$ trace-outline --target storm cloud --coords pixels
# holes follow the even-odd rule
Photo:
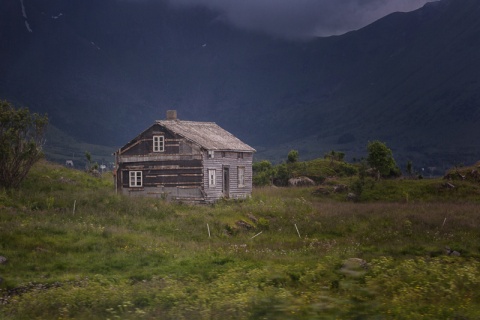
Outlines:
[[[168,0],[173,6],[204,6],[219,13],[222,20],[240,28],[257,31],[288,38],[304,38],[308,37],[336,35],[361,28],[390,13],[399,11],[404,12],[411,11],[419,8],[430,0]]]

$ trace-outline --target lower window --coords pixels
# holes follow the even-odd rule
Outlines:
[[[245,167],[238,167],[237,169],[238,187],[245,187]]]
[[[214,169],[210,169],[208,170],[209,184],[209,188],[214,188],[216,185],[216,170]]]
[[[143,183],[142,178],[142,171],[130,171],[129,174],[129,186],[132,187],[142,187]]]

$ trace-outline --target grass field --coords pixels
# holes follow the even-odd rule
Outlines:
[[[317,188],[256,188],[251,199],[239,202],[223,201],[212,206],[194,206],[168,203],[161,200],[123,197],[114,194],[111,175],[98,179],[81,172],[44,162],[35,166],[28,178],[18,191],[0,191],[0,255],[9,260],[0,266],[0,319],[356,319],[480,319],[480,215],[478,186],[473,182],[456,180],[454,189],[444,188],[444,180],[394,180],[366,183],[360,202],[349,202],[342,194],[320,195],[311,194]],[[447,255],[447,246],[461,255]],[[348,183],[354,178],[343,178],[339,183]]]

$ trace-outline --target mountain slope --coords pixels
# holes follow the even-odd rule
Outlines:
[[[431,3],[414,12],[392,14],[360,30],[343,35],[300,42],[289,41],[235,29],[223,23],[217,13],[198,7],[191,9],[175,9],[161,1],[152,2],[56,0],[41,1],[24,0],[25,17],[19,0],[2,3],[0,25],[1,56],[0,63],[0,96],[49,114],[56,126],[81,140],[106,145],[121,145],[156,120],[163,118],[166,109],[177,109],[181,119],[214,121],[260,150],[259,157],[278,158],[292,148],[300,149],[303,157],[319,156],[331,149],[340,149],[352,156],[361,156],[368,140],[379,139],[386,141],[402,161],[408,158],[426,165],[472,162],[480,158],[480,140],[472,138],[480,135],[478,104],[480,100],[479,72],[480,4],[474,0],[447,0]]]

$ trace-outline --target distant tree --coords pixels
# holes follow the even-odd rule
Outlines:
[[[7,101],[0,101],[0,187],[9,188],[17,188],[25,178],[32,166],[44,156],[42,149],[44,142],[44,136],[48,123],[48,119],[47,115],[32,114],[27,108],[22,108],[16,109],[12,104]]]
[[[252,168],[254,173],[261,172],[263,172],[271,170],[273,167],[269,160],[263,160],[258,162],[253,163]]]
[[[99,166],[98,163],[94,162],[93,162],[91,154],[89,151],[85,151],[85,157],[87,162],[86,167],[86,171],[91,173],[95,170],[98,170]]]
[[[409,175],[412,175],[413,171],[413,168],[412,161],[408,160],[406,166],[406,170]]]
[[[325,154],[324,158],[326,159],[330,159],[331,163],[332,165],[334,161],[343,161],[345,156],[345,153],[343,152],[332,150],[330,152]]]
[[[261,160],[263,161],[253,163],[252,167],[253,171],[253,185],[258,186],[264,186],[272,184],[272,180],[275,174],[275,171],[271,163],[267,160]]]
[[[354,192],[356,200],[359,200],[364,190],[366,182],[367,174],[367,166],[364,160],[360,162],[360,164],[358,172],[358,178],[355,180],[353,182],[350,186],[350,189]]]
[[[279,164],[276,168],[276,172],[274,180],[275,180],[275,185],[282,186],[286,186],[288,185],[288,181],[291,177],[291,171],[287,165],[288,164],[283,163]]]
[[[385,143],[378,141],[372,141],[374,142],[369,142],[367,147],[368,153],[367,162],[371,168],[373,168],[377,173],[377,179],[381,177],[388,177],[399,176],[400,172],[393,157],[392,151],[387,147]]]
[[[291,150],[288,154],[287,159],[287,163],[295,163],[297,162],[299,158],[299,154],[297,150]]]

